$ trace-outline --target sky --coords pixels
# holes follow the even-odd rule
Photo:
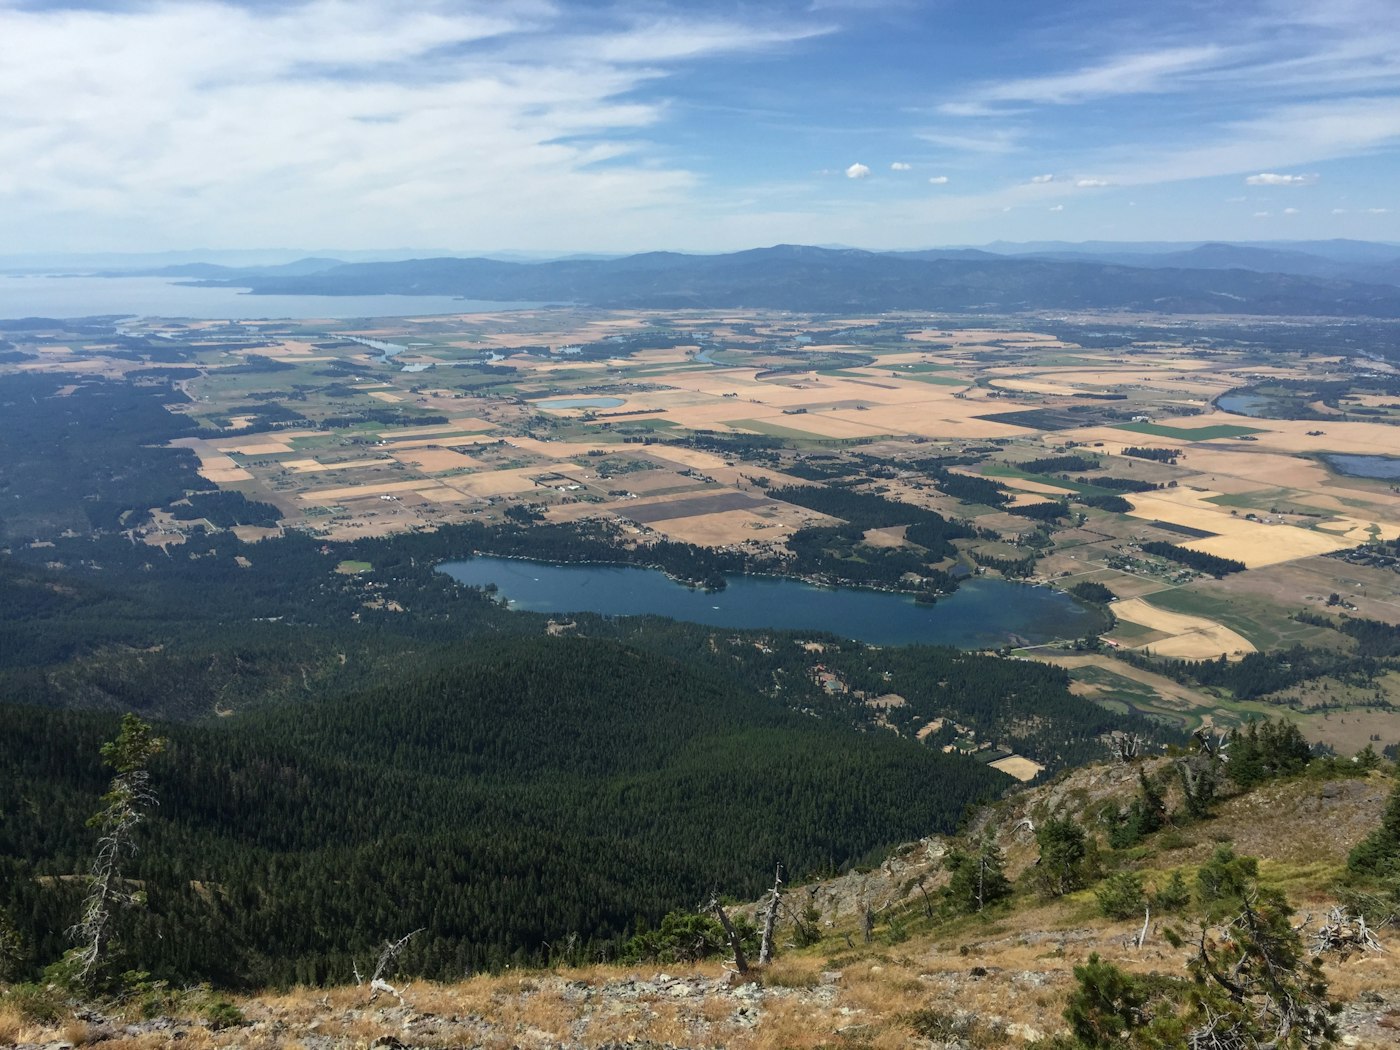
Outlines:
[[[885,249],[1040,240],[1294,240],[1342,237],[1400,242],[1400,0],[1083,0],[764,0],[675,3],[586,0],[140,0],[0,0],[0,253],[285,248],[360,250],[420,247],[452,251],[728,251],[782,242]]]

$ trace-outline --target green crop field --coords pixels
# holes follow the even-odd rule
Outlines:
[[[1182,427],[1175,427],[1163,424],[1140,422],[1120,425],[1113,429],[1191,441],[1201,441],[1237,437],[1264,432],[1259,428],[1230,424],[1217,424],[1194,428]]]

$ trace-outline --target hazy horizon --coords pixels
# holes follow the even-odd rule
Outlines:
[[[634,254],[661,253],[696,255],[716,255],[780,247],[768,244],[716,250],[665,247],[647,248],[634,252],[592,252],[584,250],[553,250],[410,248],[361,249],[351,250],[278,248],[211,249],[175,249],[147,252],[41,252],[0,255],[0,274],[23,275],[71,269],[95,273],[206,263],[231,267],[271,267],[312,259],[333,259],[343,263],[403,261],[432,258],[485,258],[526,263],[581,258],[623,258]],[[1306,252],[1310,245],[1320,247],[1340,243],[1395,249],[1400,258],[1400,242],[1339,238],[1308,240],[1186,240],[1118,241],[1096,240],[993,241],[982,244],[950,244],[876,248],[842,244],[800,245],[825,249],[878,252],[983,251],[1012,255],[1018,252],[1082,251],[1086,254],[1132,251],[1147,255],[1187,250],[1209,244],[1225,244],[1240,247]]]

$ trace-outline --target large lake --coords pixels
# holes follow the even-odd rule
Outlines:
[[[143,316],[241,320],[388,317],[499,311],[534,307],[542,304],[467,300],[444,296],[373,295],[363,296],[317,296],[251,295],[238,288],[197,288],[159,277],[0,276],[0,318],[42,317],[67,318],[117,314]]]
[[[590,612],[607,615],[658,615],[715,626],[820,631],[879,645],[943,644],[970,649],[994,648],[1009,643],[1036,643],[1091,634],[1103,627],[1099,613],[1059,591],[987,578],[967,580],[956,593],[931,606],[919,604],[908,596],[863,589],[815,587],[798,581],[733,575],[724,591],[711,594],[679,585],[659,571],[628,567],[564,565],[483,556],[441,565],[439,570],[468,585],[495,584],[513,608],[544,613]]]

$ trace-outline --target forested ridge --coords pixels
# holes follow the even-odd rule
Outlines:
[[[609,641],[543,639],[484,642],[422,674],[339,698],[265,709],[229,724],[162,726],[171,743],[152,771],[161,800],[129,875],[145,887],[149,905],[123,914],[123,941],[143,966],[165,976],[230,983],[347,979],[351,960],[388,935],[425,926],[414,948],[414,967],[438,976],[544,958],[545,943],[576,933],[584,951],[606,955],[626,933],[716,889],[754,896],[779,858],[799,873],[836,870],[902,839],[950,828],[967,804],[1001,790],[1005,777],[968,759],[946,756],[890,734],[858,734],[760,700],[717,675]],[[61,954],[79,890],[65,878],[80,869],[91,843],[84,821],[104,783],[96,746],[115,724],[111,717],[10,705],[3,708],[0,855],[6,857],[1,903],[41,960]]]

